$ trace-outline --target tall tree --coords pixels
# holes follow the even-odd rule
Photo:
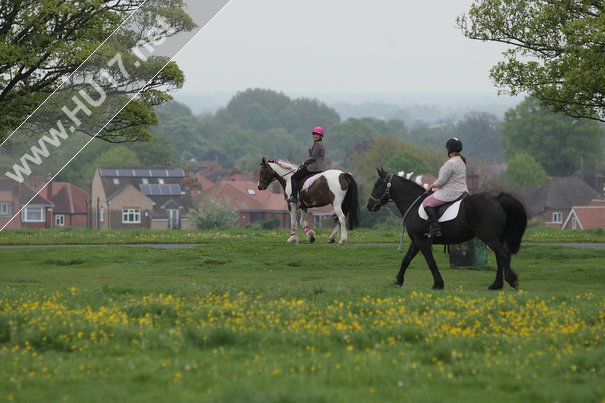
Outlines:
[[[500,144],[500,128],[501,122],[492,114],[481,112],[473,112],[468,114],[460,121],[455,124],[454,131],[454,136],[459,138],[463,143],[464,149],[464,153],[468,155],[472,161],[502,161],[502,150]]]
[[[581,120],[555,113],[541,107],[535,98],[528,97],[516,107],[506,112],[502,126],[501,137],[502,145],[507,161],[513,158],[519,153],[529,153],[542,166],[549,176],[564,176],[572,174],[580,168],[593,168],[603,159],[603,146],[604,130],[601,123],[589,120]]]
[[[541,101],[542,105],[576,118],[589,118],[605,122],[605,3],[601,1],[587,0],[566,1],[544,0],[475,0],[468,11],[457,19],[458,26],[466,37],[471,39],[504,43],[511,46],[504,54],[505,59],[491,69],[491,77],[502,92],[513,94],[528,93]]]
[[[103,43],[103,49],[98,53],[122,54],[121,66],[117,63],[106,72],[115,80],[112,86],[125,96],[133,95],[130,84],[137,81],[148,83],[136,99],[130,102],[98,137],[113,142],[135,141],[149,138],[148,126],[157,122],[152,107],[168,100],[167,89],[181,87],[184,79],[183,74],[174,62],[161,69],[170,59],[160,56],[153,56],[142,62],[129,51],[138,44],[145,43],[147,31],[154,30],[156,41],[194,28],[195,24],[183,9],[184,0],[100,0],[90,1],[38,0],[0,0],[0,142],[16,127]],[[81,82],[97,73],[99,68],[93,68],[94,62],[78,68],[78,74],[70,77],[71,82]],[[126,17],[144,3],[145,7],[138,10],[133,20],[132,28],[123,27],[112,35]],[[130,78],[125,78],[118,68],[129,67],[138,62],[140,68],[129,68]]]

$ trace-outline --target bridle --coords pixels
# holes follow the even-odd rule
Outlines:
[[[386,185],[383,194],[378,198],[377,198],[372,195],[371,194],[369,198],[380,206],[382,206],[392,200],[391,193],[390,195],[390,190],[392,185],[391,181],[392,181],[393,174],[389,173],[386,180]]]
[[[268,182],[264,179],[258,178],[258,182],[262,184],[268,189],[269,185],[279,177],[283,178],[291,173],[292,173],[298,170],[299,169],[295,169],[285,173],[285,174],[281,175],[277,174],[273,168],[269,166],[269,167],[273,173],[272,177],[271,178]],[[270,163],[275,161],[267,161],[267,163]]]

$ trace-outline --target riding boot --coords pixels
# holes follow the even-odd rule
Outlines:
[[[298,196],[297,181],[293,179],[291,179],[291,180],[291,194],[289,198],[288,197],[287,202],[296,202],[298,201],[297,194]]]
[[[425,207],[425,210],[428,216],[429,227],[429,231],[425,235],[429,237],[429,238],[440,237],[442,236],[441,228],[438,222],[438,213],[437,208],[433,207]]]

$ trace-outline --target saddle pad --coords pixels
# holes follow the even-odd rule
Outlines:
[[[454,219],[457,217],[462,200],[458,200],[448,207],[444,213],[440,217],[438,221],[441,222],[449,221]],[[427,220],[428,216],[422,204],[419,206],[418,213],[421,219]]]
[[[322,174],[324,172],[320,172],[316,174],[307,178],[304,183],[301,189],[299,190],[305,190],[311,186]]]

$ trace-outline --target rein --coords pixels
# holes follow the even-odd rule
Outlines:
[[[408,208],[403,216],[402,223],[402,230],[400,236],[400,242],[397,251],[400,252],[402,248],[403,244],[403,238],[405,231],[405,221],[408,215],[416,203],[424,197],[425,192],[418,196],[412,196],[408,198],[404,198],[395,200],[390,193],[392,182],[393,174],[388,174],[387,178],[386,189],[384,193],[380,198],[375,198],[371,194],[369,198],[380,205],[384,205],[390,201],[396,203],[399,201],[405,201],[415,199]]]

